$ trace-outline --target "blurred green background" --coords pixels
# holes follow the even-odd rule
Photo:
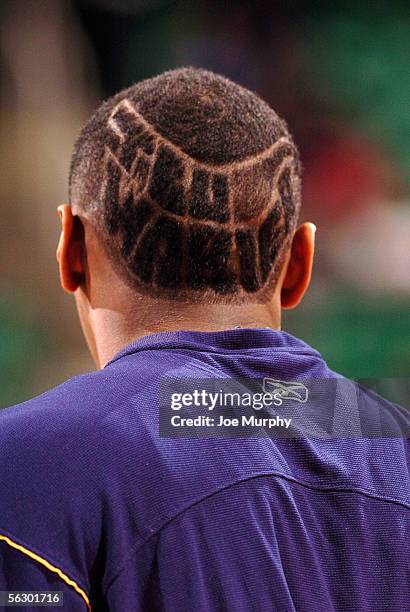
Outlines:
[[[409,376],[410,203],[410,10],[408,2],[296,2],[238,1],[230,4],[214,1],[171,2],[162,0],[29,0],[22,2],[3,0],[0,10],[0,135],[2,144],[0,252],[0,408],[24,400],[71,376],[93,368],[78,326],[72,298],[60,292],[54,256],[58,235],[56,206],[67,199],[67,177],[71,148],[82,123],[103,98],[140,79],[180,65],[195,65],[213,69],[260,93],[287,121],[301,150],[304,172],[304,205],[302,220],[312,220],[318,225],[316,270],[309,295],[299,309],[284,314],[284,328],[315,346],[334,369],[355,378],[392,378]]]

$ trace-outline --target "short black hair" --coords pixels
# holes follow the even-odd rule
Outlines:
[[[300,180],[301,168],[298,151],[284,121],[256,94],[222,76],[198,68],[180,68],[140,82],[122,91],[102,104],[83,128],[75,145],[71,165],[69,183],[70,203],[76,203],[93,220],[109,254],[126,280],[139,291],[166,297],[182,298],[191,301],[262,301],[269,296],[277,278],[284,250],[288,246],[297,222],[300,205]]]

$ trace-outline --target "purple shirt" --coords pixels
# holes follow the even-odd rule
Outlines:
[[[179,376],[271,377],[279,380],[335,377],[317,351],[287,333],[268,329],[237,329],[212,333],[182,331],[149,335],[127,346],[102,370],[76,377],[28,402],[0,411],[0,590],[52,590],[64,592],[64,610],[93,610],[197,612],[348,611],[404,611],[409,606],[409,494],[408,443],[404,436],[320,440],[315,438],[273,439],[268,437],[177,439],[160,437],[158,420],[160,379],[176,370]],[[405,411],[385,402],[381,407],[394,421],[405,422]]]

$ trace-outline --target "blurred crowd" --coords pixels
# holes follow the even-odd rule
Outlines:
[[[302,220],[312,220],[317,226],[318,252],[311,292],[299,310],[285,314],[284,328],[316,346],[334,368],[352,377],[405,377],[409,372],[410,207],[409,203],[410,181],[410,8],[407,1],[358,3],[353,0],[281,2],[258,0],[229,3],[212,0],[181,2],[154,0],[3,0],[0,10],[0,135],[2,144],[0,254],[0,406],[20,401],[92,366],[76,322],[73,299],[59,291],[54,255],[58,234],[57,205],[67,200],[67,176],[72,143],[86,118],[103,98],[138,80],[180,65],[202,66],[226,75],[261,94],[288,123],[300,148],[304,171]]]

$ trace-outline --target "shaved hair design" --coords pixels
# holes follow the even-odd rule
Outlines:
[[[70,170],[70,202],[78,204],[95,224],[107,251],[124,277],[138,290],[159,296],[181,298],[193,301],[238,302],[268,299],[276,281],[283,255],[296,226],[300,205],[300,165],[298,151],[284,121],[257,95],[225,78],[208,71],[184,67],[141,82],[121,92],[101,105],[83,129],[75,146]]]

